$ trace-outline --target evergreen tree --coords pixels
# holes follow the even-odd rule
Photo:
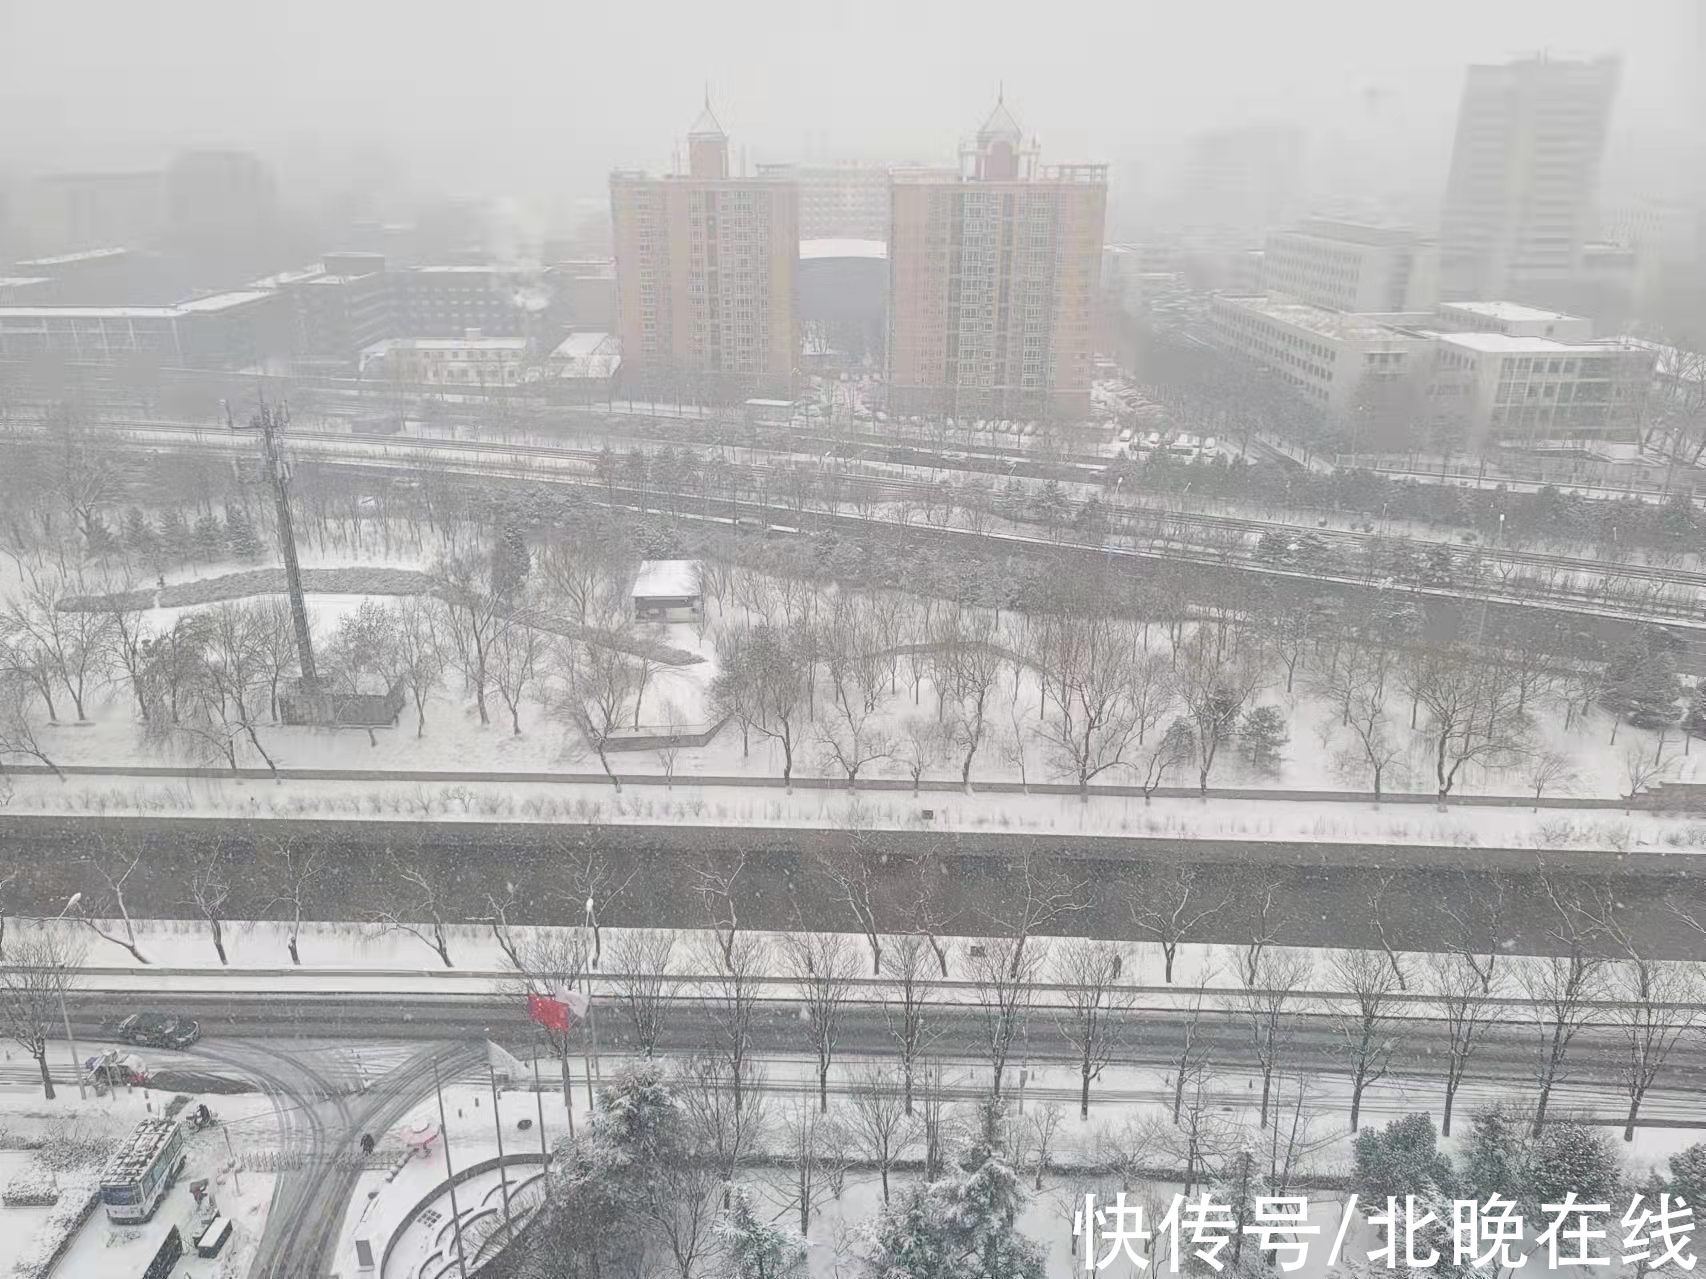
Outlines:
[[[1485,1202],[1493,1193],[1519,1203],[1522,1199],[1526,1154],[1524,1136],[1527,1123],[1498,1105],[1475,1111],[1467,1143],[1460,1154],[1462,1190],[1466,1196]]]
[[[1530,1150],[1527,1183],[1529,1201],[1534,1205],[1562,1202],[1566,1193],[1573,1190],[1584,1202],[1608,1202],[1616,1198],[1625,1183],[1621,1161],[1609,1130],[1589,1127],[1572,1121],[1546,1125]]]
[[[1669,1177],[1665,1187],[1674,1195],[1680,1195],[1691,1205],[1697,1206],[1697,1213],[1706,1218],[1706,1144],[1695,1144],[1671,1157],[1669,1161]]]
[[[1673,647],[1662,633],[1646,628],[1628,637],[1614,652],[1603,674],[1600,701],[1608,710],[1638,727],[1655,728],[1675,724],[1679,716],[1676,705],[1682,694]]]
[[[1276,773],[1284,761],[1284,748],[1290,739],[1285,717],[1276,706],[1258,706],[1249,710],[1243,717],[1238,734],[1238,750],[1247,763],[1265,773]]]
[[[961,1158],[959,1171],[921,1188],[912,1188],[898,1203],[884,1209],[871,1230],[873,1244],[864,1269],[868,1279],[1045,1279],[1045,1257],[1036,1243],[1017,1231],[1017,1218],[1027,1198],[1019,1174],[1004,1157],[1001,1140],[1003,1113],[999,1102],[985,1102],[980,1137]]]
[[[531,568],[531,555],[524,535],[517,524],[506,521],[492,550],[492,581],[494,594],[501,599],[513,599],[523,588]]]
[[[1402,1201],[1406,1195],[1420,1195],[1431,1187],[1450,1193],[1456,1180],[1449,1160],[1438,1151],[1437,1134],[1430,1115],[1414,1114],[1389,1122],[1383,1130],[1363,1130],[1354,1142],[1354,1163],[1351,1186],[1363,1204],[1383,1205],[1389,1196]]]
[[[719,1217],[715,1232],[726,1253],[726,1263],[720,1272],[722,1279],[802,1279],[806,1272],[807,1243],[799,1233],[786,1224],[778,1225],[761,1221],[755,1213],[751,1193],[746,1187],[735,1186],[730,1189],[728,1206]]]
[[[159,535],[139,507],[131,506],[125,512],[122,535],[127,550],[138,560],[151,565],[158,562],[160,551]]]
[[[226,552],[225,536],[218,519],[210,513],[204,513],[196,521],[191,539],[190,551],[193,558],[201,562],[210,562],[223,558]]]
[[[260,558],[263,548],[254,524],[248,512],[243,507],[227,508],[225,519],[225,539],[233,556],[239,560],[250,561]]]
[[[161,518],[160,539],[163,553],[171,562],[180,564],[188,561],[191,552],[192,536],[187,518],[181,509],[173,508]]]

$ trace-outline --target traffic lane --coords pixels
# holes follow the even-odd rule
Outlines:
[[[543,1049],[543,1036],[521,1007],[476,997],[447,996],[430,999],[351,999],[339,996],[230,1001],[220,996],[196,996],[193,1009],[213,1036],[257,1039],[428,1040],[468,1043],[491,1039],[521,1055]],[[1189,1028],[1215,1060],[1225,1066],[1255,1066],[1248,1020],[1235,1009],[1206,1012],[1196,1022],[1186,1013],[1157,1011],[1114,1014],[1120,1063],[1165,1067],[1177,1059]],[[1541,1041],[1533,1022],[1495,1022],[1485,1027],[1470,1063],[1470,1076],[1531,1081]],[[1327,1014],[1293,1015],[1284,1033],[1284,1069],[1347,1070],[1350,1063],[1337,1020]],[[1443,1022],[1418,1020],[1394,1023],[1390,1073],[1397,1078],[1440,1079],[1446,1073],[1448,1036]],[[1590,1025],[1579,1032],[1568,1058],[1569,1077],[1617,1084],[1628,1055],[1627,1039],[1615,1025]],[[753,1052],[807,1053],[812,1047],[800,1003],[768,1000],[754,1010],[749,1039]],[[897,1046],[883,1006],[854,1003],[842,1008],[835,1049],[850,1055],[894,1055]],[[988,1050],[984,1019],[976,1006],[935,1005],[938,1032],[929,1053],[975,1060]],[[660,1047],[667,1052],[688,1052],[716,1043],[723,1033],[719,1021],[698,1001],[672,1001]],[[1015,1039],[1015,1053],[1068,1062],[1079,1055],[1063,1029],[1059,1012],[1034,1010]],[[1668,1087],[1706,1090],[1706,1045],[1686,1036],[1672,1052],[1664,1073]],[[615,1003],[605,1003],[597,1022],[601,1052],[632,1050],[633,1036]],[[576,1034],[574,1052],[584,1051],[586,1037]]]

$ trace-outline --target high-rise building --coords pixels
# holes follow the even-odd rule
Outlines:
[[[1408,229],[1310,218],[1294,229],[1269,234],[1263,259],[1262,290],[1288,296],[1316,306],[1355,312],[1399,312],[1427,310],[1434,304],[1437,287],[1437,250]]]
[[[1580,271],[1582,246],[1593,232],[1597,185],[1611,108],[1619,77],[1619,62],[1611,56],[1583,62],[1542,56],[1504,64],[1470,66],[1461,103],[1441,223],[1442,295],[1455,298],[1516,296],[1572,281]]]
[[[889,175],[887,166],[856,163],[814,165],[790,163],[760,164],[756,167],[760,176],[793,181],[799,190],[799,227],[802,240],[835,239],[884,240],[888,234],[889,208]]]
[[[1035,141],[1028,143],[1005,102],[998,102],[970,145],[962,148],[959,170],[894,170],[891,192],[889,319],[887,331],[890,404],[895,411],[1026,418],[1083,416],[1089,410],[1092,338],[1107,199],[1107,166],[1085,164],[1042,167]]]
[[[707,103],[688,135],[688,172],[656,177],[641,172],[619,171],[610,176],[611,206],[617,286],[617,319],[625,371],[640,381],[691,374],[713,379],[729,391],[790,388],[799,348],[795,298],[799,244],[797,190],[791,180],[739,177],[730,173],[728,138]]]
[[[1302,185],[1305,142],[1303,132],[1292,126],[1275,124],[1213,129],[1191,138],[1173,227],[1195,244],[1247,250],[1260,247],[1269,231],[1288,225],[1297,214]]]

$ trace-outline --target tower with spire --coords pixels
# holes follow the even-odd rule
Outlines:
[[[692,395],[707,403],[759,394],[790,394],[799,351],[795,296],[798,255],[798,194],[794,183],[772,177],[744,177],[731,172],[729,138],[712,107],[708,89],[688,133],[685,171],[677,160],[665,176],[623,170],[611,174],[611,205],[617,281],[617,318],[625,377],[655,394]]]
[[[1107,194],[1106,165],[1042,166],[1037,141],[1027,139],[1002,90],[973,136],[961,148],[958,170],[894,170],[891,177],[890,285],[887,359],[889,404],[892,412],[1027,420],[1084,418],[1089,412],[1091,344]]]
[[[688,176],[707,179],[725,179],[729,177],[728,151],[728,138],[712,109],[709,90],[707,85],[701,112],[688,132]]]

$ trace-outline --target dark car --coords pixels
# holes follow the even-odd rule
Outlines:
[[[123,1041],[137,1046],[182,1049],[194,1044],[200,1037],[199,1022],[189,1018],[150,1013],[139,1013],[127,1017],[116,1026],[116,1035]]]

